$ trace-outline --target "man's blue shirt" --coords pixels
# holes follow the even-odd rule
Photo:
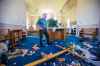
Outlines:
[[[47,28],[46,19],[42,18],[40,18],[37,23],[37,25],[41,28],[39,29],[45,30]]]

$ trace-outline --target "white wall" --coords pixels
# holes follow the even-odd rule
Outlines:
[[[12,30],[17,29],[21,29],[25,30],[26,24],[26,18],[25,14],[26,10],[25,5],[25,0],[0,0],[0,34],[7,34],[7,30],[10,29]]]
[[[76,10],[77,14],[76,12],[77,16],[77,24],[78,28],[77,31],[77,35],[79,35],[79,30],[80,32],[79,28],[99,28],[99,33],[98,37],[100,40],[100,0],[77,0],[77,6]]]
[[[100,3],[99,5],[100,1],[99,3],[100,0],[78,0],[77,5],[77,17],[78,25],[83,28],[92,28],[99,27],[100,17]]]
[[[7,26],[4,27],[8,27],[6,28],[10,27],[6,25],[8,24],[9,25],[11,26],[12,24],[12,26],[15,25],[23,26],[23,28],[26,24],[25,17],[25,0],[0,0],[0,23],[2,23]]]

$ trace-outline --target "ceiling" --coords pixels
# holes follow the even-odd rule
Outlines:
[[[76,12],[75,14],[76,10],[75,12],[76,8],[77,0],[26,0],[26,4],[27,12],[28,15],[27,16],[36,16],[34,18],[36,22],[38,18],[38,16],[41,16],[41,12],[42,14],[44,10],[45,12],[47,11],[51,12],[49,11],[53,12],[54,15],[62,22],[66,22],[66,19],[70,17],[71,21],[74,22],[76,21]],[[32,18],[29,17],[28,19],[32,21],[30,21],[30,22],[34,21],[30,19]]]
[[[64,5],[66,1],[69,1],[67,0],[26,0],[27,7],[26,5],[28,13],[30,13],[32,15],[39,15],[41,11],[46,10],[44,11],[48,10],[53,12],[57,14],[58,12],[59,14],[60,8],[61,10]]]

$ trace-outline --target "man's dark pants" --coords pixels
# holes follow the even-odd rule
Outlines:
[[[43,46],[43,37],[45,34],[45,36],[47,40],[48,45],[49,43],[49,37],[47,29],[43,30],[41,30],[39,31],[40,37],[40,45]]]

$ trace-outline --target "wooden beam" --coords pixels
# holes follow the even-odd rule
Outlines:
[[[66,52],[68,52],[72,50],[73,49],[75,48],[72,46],[68,47],[70,48],[63,49],[63,50],[51,55],[49,54],[40,59],[33,62],[25,65],[26,66],[35,66],[49,60],[54,58]]]

